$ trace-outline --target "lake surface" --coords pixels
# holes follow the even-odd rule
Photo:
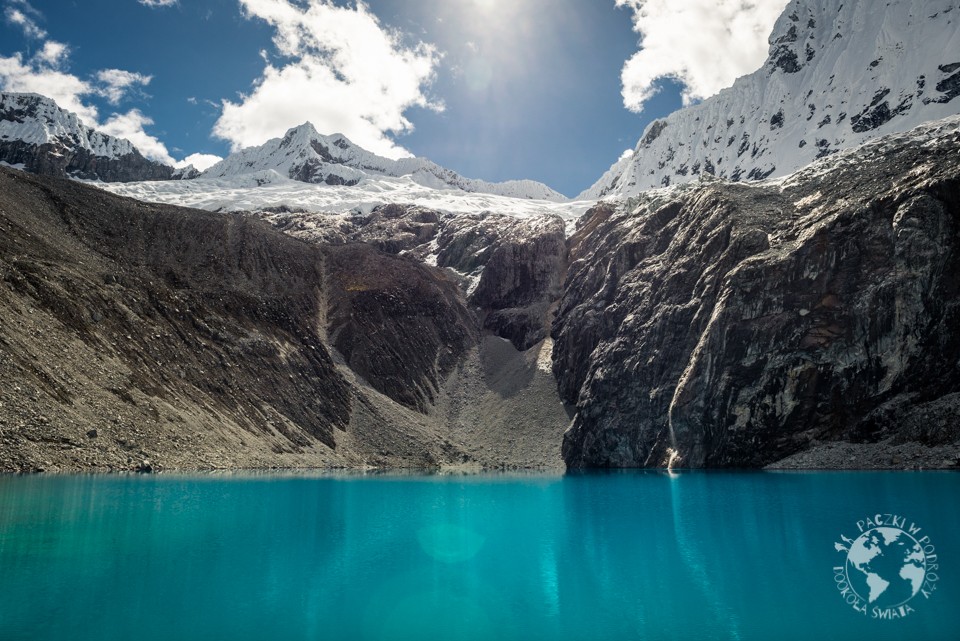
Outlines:
[[[564,476],[388,476],[384,477],[210,476],[58,476],[0,477],[0,638],[4,640],[206,640],[579,639],[868,639],[960,640],[960,473],[651,473],[635,472]],[[890,606],[906,594],[909,613],[893,620],[873,618],[872,606]],[[863,537],[857,523],[878,514],[904,516]],[[865,615],[847,601],[879,590]],[[903,560],[915,539],[927,553]],[[925,582],[912,598],[910,586],[919,571]],[[845,547],[858,550],[849,564]],[[856,590],[843,593],[846,578]]]

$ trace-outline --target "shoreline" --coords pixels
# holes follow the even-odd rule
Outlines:
[[[562,476],[583,474],[648,472],[653,473],[730,472],[901,472],[934,471],[960,472],[960,445],[928,447],[914,442],[895,444],[887,442],[870,443],[826,442],[762,467],[683,468],[639,467],[569,469],[562,465],[538,465],[530,466],[503,464],[491,465],[476,462],[430,465],[327,465],[285,466],[279,465],[257,466],[229,465],[207,466],[165,466],[152,464],[146,470],[142,464],[128,467],[112,466],[84,466],[52,464],[46,467],[0,468],[0,477],[46,475],[145,475],[241,475],[342,476],[445,476],[526,475]]]

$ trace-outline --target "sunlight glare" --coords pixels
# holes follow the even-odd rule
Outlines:
[[[484,12],[492,12],[496,8],[498,4],[498,0],[473,0],[473,2],[477,8]]]

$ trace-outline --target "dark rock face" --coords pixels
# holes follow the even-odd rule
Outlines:
[[[667,128],[668,124],[665,120],[656,120],[648,128],[646,133],[642,139],[641,144],[645,147],[649,147],[663,132]]]
[[[341,185],[346,186],[356,185],[360,181],[359,178],[348,179],[333,173],[327,173],[325,165],[319,160],[310,158],[301,164],[290,167],[289,177],[294,180],[311,183],[321,183],[333,186]]]
[[[442,381],[467,350],[477,342],[476,321],[459,292],[454,280],[424,267],[412,258],[384,255],[371,246],[362,243],[325,249],[328,273],[331,281],[330,302],[327,319],[330,342],[342,355],[351,369],[366,379],[374,388],[407,407],[423,412],[433,403]]]
[[[485,313],[484,328],[510,341],[520,350],[525,350],[546,338],[548,331],[548,309],[559,296],[566,262],[566,248],[563,221],[558,217],[547,216],[526,220],[504,215],[477,214],[457,216],[444,223],[437,237],[437,265],[451,268],[475,278],[469,300]]]
[[[799,62],[797,53],[791,48],[783,44],[770,55],[770,63],[774,68],[782,70],[785,73],[796,73],[803,67]]]
[[[949,102],[960,95],[960,71],[945,78],[937,83],[936,87],[937,91],[943,94],[936,99],[936,102],[944,103]],[[952,64],[950,68],[955,68]]]
[[[117,158],[102,157],[93,155],[86,149],[74,148],[64,144],[53,144],[33,145],[19,141],[0,141],[0,159],[12,165],[22,164],[28,172],[59,177],[74,177],[89,180],[101,180],[107,182],[129,182],[149,180],[169,180],[173,178],[175,170],[171,167],[147,159],[138,153],[133,153]]]
[[[405,205],[389,204],[378,207],[369,215],[357,221],[359,228],[350,238],[355,241],[368,243],[387,253],[396,254],[416,248],[428,249],[425,246],[435,238],[441,217],[440,212],[413,205]]]
[[[174,169],[171,178],[174,180],[190,180],[200,177],[200,172],[191,164],[184,167]]]
[[[886,89],[877,92],[869,105],[859,114],[850,117],[851,128],[854,132],[861,133],[875,129],[885,124],[901,113],[910,109],[912,104],[912,97],[906,99],[900,104],[891,109],[889,102],[885,99],[890,92]]]
[[[532,229],[525,221],[512,225],[498,225],[500,229],[507,228],[491,247],[490,254],[479,282],[471,297],[472,301],[484,308],[499,309],[529,305],[548,297],[558,297],[562,286],[561,277],[566,250],[563,221],[558,218],[547,220],[543,229]]]
[[[873,442],[894,438],[929,444],[956,443],[960,436],[960,280],[960,135],[956,127],[940,133],[936,146],[906,134],[836,156],[799,173],[781,185],[748,187],[719,183],[686,186],[671,193],[642,196],[629,208],[597,207],[586,215],[570,242],[571,266],[554,325],[554,370],[563,398],[577,406],[577,415],[563,442],[567,466],[664,466],[673,448],[685,467],[762,466],[807,449],[822,441]]]

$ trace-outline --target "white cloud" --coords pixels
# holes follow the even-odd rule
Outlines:
[[[58,68],[66,59],[69,54],[69,49],[67,45],[51,40],[47,40],[41,49],[36,55],[38,61],[51,67]]]
[[[628,148],[620,155],[619,160],[624,160],[630,158],[632,158],[634,154],[634,149],[632,148]]]
[[[214,128],[213,134],[230,142],[234,149],[260,144],[270,138],[280,136],[289,128],[310,120],[322,133],[341,133],[368,150],[390,157],[410,155],[388,136],[412,131],[413,125],[404,115],[409,108],[416,106],[442,111],[442,104],[430,101],[423,91],[431,83],[440,56],[435,47],[424,43],[409,47],[403,43],[400,35],[385,28],[361,1],[354,7],[338,7],[328,0],[309,0],[296,4],[288,0],[239,0],[247,17],[261,19],[275,28],[274,44],[281,55],[289,59],[288,64],[277,66],[268,63],[250,94],[235,102],[224,100],[222,114]]]
[[[46,31],[40,27],[30,14],[36,16],[37,12],[29,3],[24,0],[11,3],[23,8],[19,8],[9,5],[4,9],[4,15],[7,22],[19,26],[23,31],[25,35],[31,38],[42,39],[46,37]]]
[[[94,88],[90,83],[75,76],[61,71],[50,64],[46,59],[40,55],[25,61],[21,54],[17,53],[10,57],[0,57],[0,90],[14,92],[31,92],[41,94],[51,98],[61,107],[76,114],[87,124],[91,125],[97,122],[98,113],[95,107],[84,104],[81,97],[94,93]]]
[[[179,168],[193,165],[197,170],[202,172],[222,160],[224,159],[218,155],[199,153],[188,155],[184,160],[178,162],[175,166]]]
[[[621,74],[624,104],[629,109],[640,113],[644,103],[657,93],[656,81],[666,78],[675,79],[683,85],[682,97],[685,104],[708,97],[731,85],[736,78],[759,69],[765,59],[768,48],[767,39],[777,18],[787,4],[787,0],[616,0],[617,7],[627,7],[633,11],[634,30],[641,35],[640,50],[625,63]]]
[[[178,0],[138,0],[140,4],[145,6],[154,8],[157,7],[167,7],[172,6],[178,4]]]
[[[129,89],[138,85],[144,86],[150,83],[152,76],[118,69],[106,69],[97,72],[96,77],[102,86],[99,90],[100,95],[104,96],[111,105],[117,105]]]
[[[113,114],[108,120],[97,128],[106,134],[126,139],[133,143],[142,154],[148,158],[159,161],[168,165],[173,165],[177,163],[169,153],[165,145],[155,137],[145,132],[144,127],[154,124],[153,120],[146,116],[137,109],[133,109],[124,114]]]

